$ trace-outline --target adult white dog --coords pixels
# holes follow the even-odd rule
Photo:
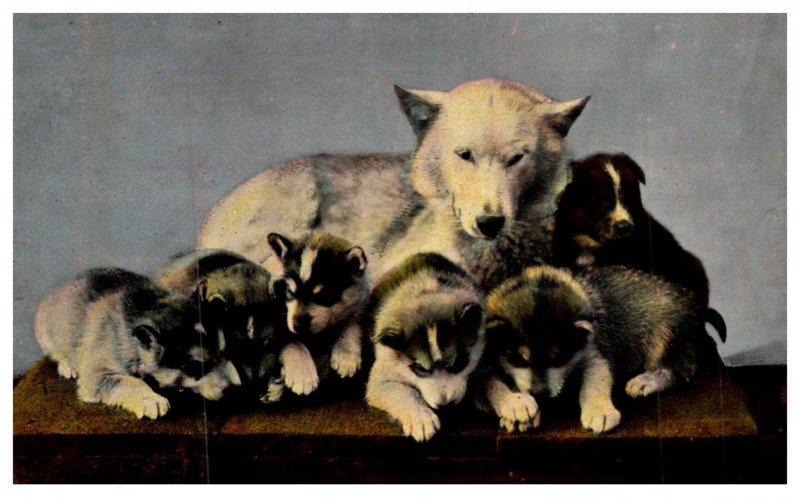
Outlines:
[[[450,91],[394,89],[419,141],[414,155],[315,156],[300,159],[266,170],[233,190],[211,210],[200,231],[197,244],[200,248],[230,249],[256,262],[267,263],[273,254],[266,238],[271,231],[294,237],[318,228],[347,239],[364,249],[369,259],[372,278],[377,278],[412,254],[436,251],[464,268],[486,289],[521,271],[522,267],[547,258],[551,252],[551,229],[557,194],[567,182],[568,170],[564,167],[565,135],[590,98],[559,102],[526,85],[508,81],[488,79],[464,83]]]

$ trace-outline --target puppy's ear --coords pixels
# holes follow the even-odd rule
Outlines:
[[[225,298],[219,293],[215,291],[211,291],[209,287],[207,279],[202,279],[198,284],[195,293],[196,297],[200,302],[207,303],[226,304],[227,302]]]
[[[266,237],[270,246],[276,254],[283,261],[293,249],[294,245],[291,240],[277,233],[271,233]]]
[[[419,142],[421,142],[426,132],[440,110],[443,97],[445,93],[440,91],[431,91],[407,89],[395,85],[394,90],[400,102],[401,107],[406,115]]]
[[[406,342],[405,337],[401,331],[390,328],[385,328],[377,334],[373,341],[379,343],[396,350],[402,350],[405,346]]]
[[[562,138],[566,136],[574,122],[579,117],[589,100],[591,96],[570,101],[549,103],[543,104],[545,106],[544,121]]]
[[[459,323],[463,326],[476,330],[480,327],[483,321],[483,309],[479,303],[470,303],[462,307],[459,313]]]
[[[158,339],[159,332],[155,326],[149,323],[145,323],[133,327],[132,334],[140,343],[144,347],[149,349],[155,344]]]
[[[636,162],[632,158],[626,154],[622,153],[618,153],[614,162],[618,163],[628,169],[634,173],[637,179],[642,185],[646,184],[645,174],[641,166]]]
[[[351,272],[355,275],[359,276],[363,274],[367,266],[367,258],[365,253],[361,247],[355,246],[349,250],[345,256],[346,261],[350,267]]]

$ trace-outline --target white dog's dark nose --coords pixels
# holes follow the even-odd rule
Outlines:
[[[488,238],[494,238],[499,234],[503,227],[505,222],[505,216],[501,215],[484,215],[476,218],[477,227],[481,234]]]

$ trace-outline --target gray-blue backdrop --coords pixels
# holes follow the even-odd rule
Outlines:
[[[729,364],[786,362],[786,17],[782,15],[15,15],[14,24],[14,373],[21,373],[41,355],[31,328],[36,306],[51,289],[85,268],[111,264],[150,274],[175,252],[191,247],[203,215],[231,188],[271,165],[312,152],[399,152],[412,150],[415,139],[395,101],[392,84],[445,90],[469,79],[497,76],[525,82],[563,101],[591,94],[593,99],[569,135],[574,157],[602,150],[622,150],[633,156],[646,170],[645,204],[707,267],[712,287],[712,302],[727,319],[730,339],[721,351]]]

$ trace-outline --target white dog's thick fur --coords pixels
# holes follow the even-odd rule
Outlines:
[[[486,288],[519,271],[523,264],[549,257],[551,250],[551,233],[557,195],[566,183],[568,174],[563,165],[564,138],[589,98],[560,103],[525,85],[502,80],[489,79],[464,83],[448,92],[395,89],[420,143],[414,156],[369,155],[361,156],[318,156],[300,159],[263,172],[232,191],[211,210],[198,235],[198,248],[226,248],[270,267],[268,260],[273,256],[265,236],[272,231],[296,236],[318,228],[340,236],[362,247],[369,258],[373,278],[378,279],[408,256],[420,252],[438,252],[465,269]]]

